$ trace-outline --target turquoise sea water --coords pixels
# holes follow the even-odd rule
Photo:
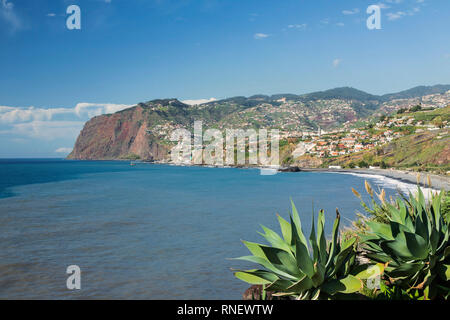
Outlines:
[[[263,242],[258,233],[261,224],[278,230],[276,213],[288,218],[289,200],[291,196],[300,212],[305,232],[310,233],[312,202],[316,210],[324,208],[329,228],[332,224],[337,206],[341,211],[343,225],[349,225],[360,205],[349,188],[353,187],[363,193],[365,179],[357,176],[325,173],[281,173],[271,176],[262,176],[257,169],[186,167],[146,164],[131,165],[127,162],[109,162],[50,160],[0,160],[0,298],[69,299],[239,299],[248,286],[233,277],[230,267],[241,268],[255,267],[250,264],[226,259],[248,254],[240,239]],[[66,267],[77,264],[81,269],[81,290],[69,291],[66,287]],[[388,195],[395,193],[394,186],[387,186]]]

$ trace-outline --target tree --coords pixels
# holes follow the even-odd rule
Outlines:
[[[420,110],[422,110],[422,108],[420,104],[418,105],[417,105],[411,108],[410,111],[412,112],[416,112]]]
[[[443,128],[444,126],[444,124],[441,116],[436,117],[433,121],[433,123],[436,127]]]
[[[367,168],[369,166],[367,162],[363,160],[362,160],[358,162],[358,166],[361,168]]]

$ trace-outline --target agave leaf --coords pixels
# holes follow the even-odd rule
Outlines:
[[[296,256],[296,260],[298,268],[309,277],[311,278],[314,274],[314,267],[313,262],[310,257],[309,254],[307,247],[300,241],[298,240],[296,236],[293,237],[295,240]]]
[[[439,252],[448,244],[449,236],[450,236],[448,226],[446,230],[445,231],[445,235],[444,233],[443,240],[442,239],[441,243],[437,249],[435,250],[438,252]],[[446,228],[442,228],[442,232],[444,229]]]
[[[438,269],[438,273],[441,278],[445,281],[449,281],[450,279],[450,265],[446,264],[440,264]]]
[[[378,277],[382,275],[384,273],[385,265],[381,263],[377,263],[379,264],[369,266],[364,270],[356,274],[355,277],[360,278],[358,279],[365,280],[371,278]]]
[[[313,283],[311,279],[307,276],[305,275],[302,279],[295,283],[287,289],[287,291],[298,292],[296,293],[301,293],[308,290],[313,287]]]
[[[447,246],[444,251],[443,257],[444,259],[449,256],[450,256],[450,246]]]
[[[388,241],[382,242],[380,246],[386,251],[386,250],[393,253],[397,256],[406,259],[416,260],[420,260],[424,259],[428,257],[428,249],[427,242],[420,236],[412,233],[406,232],[400,232],[396,237],[394,241]]]
[[[314,271],[315,271],[313,276],[311,279],[313,283],[314,287],[318,287],[324,282],[325,278],[325,268],[320,264],[316,262],[314,265]]]
[[[343,243],[342,246],[341,251],[336,255],[333,270],[331,270],[330,277],[332,277],[338,273],[343,265],[347,262],[354,253],[353,250],[354,250],[353,246],[356,241],[356,238],[351,238]]]
[[[261,247],[265,247],[266,246],[256,243],[242,240],[243,243],[254,256],[259,257],[265,259],[267,259],[265,254]]]
[[[238,270],[238,271],[234,273],[235,277],[241,280],[251,284],[260,285],[268,284],[273,282],[279,279],[275,274],[264,270],[259,270],[253,269],[255,270]]]
[[[290,245],[285,242],[277,233],[270,229],[264,226],[260,226],[264,229],[265,234],[260,233],[273,247],[278,248],[292,254],[291,248]]]
[[[293,296],[297,293],[293,292],[276,292],[278,293],[273,293],[272,296],[277,297],[286,297]],[[266,289],[267,291],[267,288]]]
[[[320,296],[320,292],[321,292],[320,288],[317,288],[312,294],[311,300],[318,300]]]
[[[333,295],[337,293],[345,293],[347,294],[356,292],[363,288],[363,282],[355,276],[349,275],[342,279],[336,280],[332,280],[324,284],[321,289],[323,291],[330,295]]]
[[[402,223],[409,231],[414,233],[415,231],[413,222],[410,214],[408,209],[403,201],[399,201],[399,205],[402,222]]]
[[[403,218],[402,220],[402,215],[399,209],[396,208],[396,207],[389,203],[386,203],[386,206],[390,214],[389,219],[392,221],[394,221],[401,224],[404,223]]]
[[[389,226],[391,230],[391,232],[394,238],[396,238],[399,233],[402,232],[406,232],[415,233],[415,232],[414,228],[409,229],[406,225],[402,224],[393,221],[389,221]]]
[[[298,268],[296,259],[289,253],[283,250],[277,248],[269,247],[261,247],[266,256],[268,261],[274,266],[278,269],[290,274],[291,276],[299,277],[303,276],[303,272]]]
[[[381,238],[376,235],[372,234],[373,235],[363,234],[359,234],[360,242],[363,243],[369,242],[373,242],[373,240],[378,240]]]
[[[374,252],[381,252],[382,250],[382,249],[377,243],[379,242],[369,241],[364,243],[363,242],[363,247],[367,250]]]
[[[239,260],[252,262],[258,264],[262,266],[268,270],[273,272],[279,276],[289,279],[293,280],[298,281],[298,278],[289,274],[289,273],[279,269],[275,266],[271,264],[268,260],[260,257],[252,256],[242,256],[244,257],[234,258],[234,260]]]
[[[415,225],[415,233],[419,235],[428,243],[429,241],[429,236],[428,229],[426,225],[422,220],[422,218],[416,218]]]
[[[440,234],[436,229],[433,228],[432,227],[430,236],[429,241],[431,248],[431,253],[434,254],[437,250],[439,244]]]
[[[381,253],[370,253],[366,254],[366,257],[376,262],[386,263],[389,262],[391,266],[392,265],[393,257],[387,255],[387,254],[383,252]]]
[[[318,261],[319,257],[319,250],[316,238],[315,225],[314,211],[312,214],[312,224],[310,236],[310,241],[313,253],[313,259],[314,261]]]
[[[434,216],[436,225],[435,226],[438,231],[440,231],[443,225],[443,223],[441,213],[441,207],[443,192],[441,191],[440,193],[433,197],[432,198],[431,211]]]
[[[293,245],[292,238],[291,230],[291,226],[289,222],[284,219],[279,215],[277,215],[283,237],[286,243]]]
[[[417,198],[417,202],[419,206],[419,208],[421,207],[424,211],[426,207],[426,203],[425,198],[422,191],[420,187],[418,185]]]
[[[292,212],[292,220],[294,225],[295,225],[297,233],[300,238],[301,242],[307,247],[307,242],[302,230],[302,227],[300,218],[297,210],[294,203],[291,198]]]
[[[391,230],[390,225],[384,223],[380,223],[373,221],[369,221],[367,222],[366,223],[369,228],[370,228],[371,232],[383,239],[388,240],[393,240],[395,239],[393,235]]]
[[[319,261],[324,265],[326,264],[327,256],[327,245],[325,235],[325,228],[324,230],[325,220],[324,211],[320,209],[318,218],[317,235],[317,241],[319,248]]]
[[[345,275],[349,274],[355,263],[356,258],[356,254],[352,253],[353,254],[349,254],[348,258],[345,260],[344,265],[344,269],[337,274],[339,275]]]
[[[339,231],[340,215],[338,209],[336,209],[336,219],[335,219],[333,227],[331,244],[329,252],[328,260],[326,264],[326,268],[328,268],[333,261],[336,253],[336,251],[338,244],[339,238],[339,234],[338,229]]]
[[[295,292],[287,291],[287,287],[288,288],[294,284],[295,282],[287,280],[281,279],[279,279],[275,281],[267,286],[266,289],[268,291],[286,292],[290,292],[292,294]]]
[[[391,277],[395,278],[408,277],[413,278],[412,276],[418,273],[425,265],[424,263],[420,262],[418,263],[403,263],[389,271],[388,273]]]
[[[408,215],[407,209],[403,201],[398,201],[399,209],[398,214],[399,212],[400,222],[400,223],[405,224],[406,224],[406,220]]]

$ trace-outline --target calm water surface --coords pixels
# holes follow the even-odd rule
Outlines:
[[[249,254],[239,240],[264,241],[257,233],[261,223],[278,231],[276,213],[288,218],[289,198],[292,197],[300,212],[305,232],[309,234],[312,202],[316,209],[325,209],[329,228],[334,218],[336,206],[340,209],[344,225],[349,224],[361,206],[349,188],[353,187],[363,193],[365,180],[359,176],[324,173],[282,173],[272,176],[261,176],[258,169],[184,167],[144,164],[131,166],[126,162],[109,162],[49,160],[0,160],[0,298],[65,299],[239,299],[248,286],[233,277],[230,267],[247,268],[254,265],[226,259]],[[69,291],[66,287],[66,267],[74,264],[80,266],[82,273],[81,290]],[[387,187],[388,195],[396,193],[392,185]]]

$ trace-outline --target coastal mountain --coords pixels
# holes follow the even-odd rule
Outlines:
[[[396,99],[409,99],[421,97],[430,95],[439,94],[444,94],[450,90],[450,85],[437,85],[433,86],[418,86],[410,89],[396,93],[383,95],[380,98],[385,101],[388,101]]]
[[[184,128],[193,132],[193,123],[197,120],[203,121],[203,128],[215,128],[223,131],[228,128],[241,129],[255,128],[278,129],[283,134],[295,136],[304,131],[315,131],[319,128],[327,130],[343,126],[349,127],[361,120],[420,104],[424,107],[442,107],[450,104],[450,85],[440,85],[429,87],[418,87],[397,93],[380,96],[374,95],[349,87],[337,88],[325,91],[301,95],[289,94],[243,96],[214,101],[200,105],[190,106],[176,99],[159,99],[141,103],[116,113],[94,117],[86,123],[77,140],[69,159],[129,159],[168,160],[169,152],[174,143],[170,141],[170,135],[176,128]]]
[[[146,159],[161,159],[165,157],[167,153],[167,149],[154,138],[148,131],[148,121],[151,120],[143,107],[141,105],[112,114],[97,116],[88,121],[78,137],[74,148],[68,159],[76,159],[85,160],[92,159],[101,160],[124,159],[130,157]]]

